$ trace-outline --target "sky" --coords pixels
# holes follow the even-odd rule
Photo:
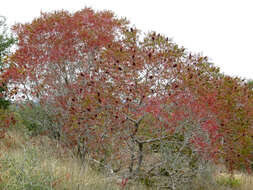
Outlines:
[[[35,17],[39,17],[41,12],[50,12],[63,9],[72,12],[82,9],[86,7],[90,7],[96,10],[111,10],[119,17],[125,17],[135,26],[143,32],[155,31],[173,39],[179,46],[184,46],[188,51],[201,54],[209,57],[211,61],[217,66],[221,68],[221,72],[231,76],[235,76],[248,79],[253,79],[253,0],[0,0],[0,15],[5,16],[8,24],[31,22]]]

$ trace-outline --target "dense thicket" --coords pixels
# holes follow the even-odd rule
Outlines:
[[[127,167],[129,176],[144,175],[165,177],[164,184],[175,187],[181,183],[185,182],[201,170],[203,164],[208,160],[218,162],[222,160],[231,170],[242,167],[249,169],[253,159],[252,148],[253,131],[252,127],[253,111],[253,95],[247,84],[240,79],[226,76],[220,73],[218,68],[209,62],[207,57],[190,53],[164,36],[153,32],[140,36],[140,30],[129,26],[128,20],[116,18],[113,13],[106,11],[97,12],[87,8],[72,14],[65,11],[60,11],[52,13],[44,13],[38,18],[29,23],[15,25],[13,29],[18,38],[17,50],[12,56],[13,65],[8,71],[12,88],[12,94],[17,99],[23,99],[37,101],[43,108],[47,112],[54,115],[54,125],[50,126],[49,130],[56,132],[62,140],[72,147],[77,147],[79,154],[83,159],[88,154],[90,158],[97,160],[104,166],[112,171],[124,171]]]

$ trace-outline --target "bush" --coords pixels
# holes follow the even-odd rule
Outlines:
[[[36,136],[39,134],[48,134],[53,137],[57,137],[57,133],[59,133],[60,132],[55,129],[56,123],[53,118],[53,114],[47,112],[44,108],[40,106],[40,104],[32,102],[27,102],[17,107],[18,108],[18,112],[20,116],[21,120],[21,122],[28,133],[28,134],[32,136]]]
[[[143,181],[147,186],[165,187],[173,189],[191,189],[194,181],[197,177],[197,176],[205,173],[208,165],[208,162],[203,159],[195,149],[193,145],[189,141],[186,137],[181,134],[177,133],[170,138],[166,140],[160,142],[159,146],[155,144],[155,153],[156,151],[160,158],[160,161],[153,165],[153,169],[146,173],[146,177],[141,177],[141,181]],[[151,145],[152,149],[154,146]]]

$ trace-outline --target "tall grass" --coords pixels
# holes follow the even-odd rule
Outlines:
[[[76,158],[74,157],[72,153],[53,140],[45,136],[39,136],[31,138],[20,131],[14,130],[8,132],[8,135],[0,141],[0,189],[3,190],[81,190],[113,190],[130,189],[134,190],[155,189],[155,187],[151,187],[149,188],[142,183],[144,182],[129,181],[126,186],[122,186],[120,177],[107,175],[91,168],[89,163],[87,162],[85,166]],[[194,189],[199,190],[203,189],[208,190],[230,190],[234,189],[243,190],[253,190],[253,177],[242,173],[236,173],[233,177],[229,176],[225,170],[221,167],[215,168],[211,167],[209,173],[203,174],[196,179]]]
[[[72,153],[63,147],[62,147],[55,141],[43,136],[31,138],[15,131],[10,131],[6,137],[0,143],[0,187],[1,190],[72,190],[85,189],[89,190],[93,189],[110,190],[122,189],[120,182],[120,178],[113,176],[108,176],[90,168],[88,164],[84,167],[82,163],[72,155]],[[135,187],[139,189],[147,189],[143,186],[139,185]],[[128,188],[130,189],[136,188],[133,186]]]

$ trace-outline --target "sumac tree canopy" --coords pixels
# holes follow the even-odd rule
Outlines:
[[[233,169],[243,165],[247,168],[252,161],[252,118],[253,111],[252,92],[242,80],[229,77],[220,73],[218,68],[208,61],[207,57],[190,53],[164,36],[153,32],[142,34],[138,29],[129,26],[128,20],[118,18],[112,13],[108,11],[96,11],[86,8],[73,14],[66,11],[59,11],[51,13],[42,13],[40,17],[35,19],[30,23],[14,25],[13,30],[18,38],[17,50],[12,56],[12,66],[9,70],[12,84],[12,95],[18,92],[16,98],[32,99],[37,101],[56,116],[55,127],[68,142],[71,147],[81,143],[93,158],[100,159],[111,167],[121,167],[122,163],[127,164],[130,172],[138,172],[151,166],[143,165],[147,150],[153,143],[168,142],[176,135],[183,136],[182,147],[190,146],[205,159],[211,159],[217,161],[223,158],[229,168]]]

